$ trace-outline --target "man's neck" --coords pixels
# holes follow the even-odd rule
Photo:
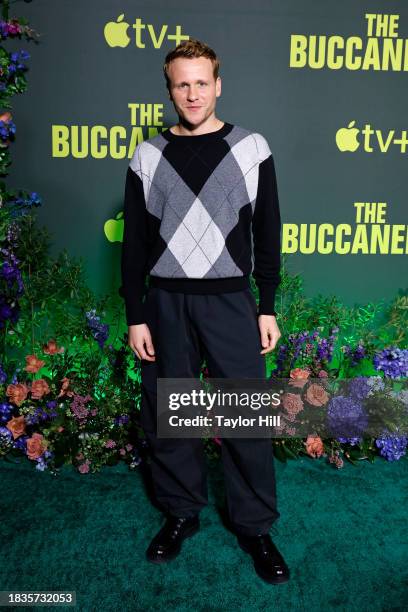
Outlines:
[[[171,127],[170,130],[173,134],[183,136],[192,136],[205,134],[210,133],[222,128],[225,123],[218,119],[214,119],[216,120],[209,125],[205,124],[199,126],[195,129],[189,129],[189,126],[180,122],[174,126]]]

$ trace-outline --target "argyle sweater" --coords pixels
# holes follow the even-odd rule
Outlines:
[[[121,259],[122,284],[118,292],[124,298],[127,324],[132,325],[146,322],[144,303],[147,278],[151,286],[182,293],[213,294],[237,291],[250,287],[251,273],[259,290],[258,314],[276,314],[274,309],[275,293],[280,281],[280,241],[281,223],[274,160],[266,139],[260,134],[224,121],[222,128],[209,133],[192,136],[175,135],[168,129],[137,145],[127,170],[124,200],[124,230]]]

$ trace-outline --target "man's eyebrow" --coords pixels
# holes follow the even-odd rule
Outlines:
[[[190,83],[184,80],[182,81],[181,81],[177,83],[175,84],[177,85],[184,84],[188,84]],[[207,80],[203,78],[200,78],[195,81],[196,82],[208,82]]]

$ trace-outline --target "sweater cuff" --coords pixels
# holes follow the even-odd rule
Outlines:
[[[125,304],[126,321],[128,326],[141,324],[146,322],[146,319],[144,307],[144,303],[138,299],[136,293],[129,295],[124,294],[123,287],[119,287],[119,294],[124,298]]]
[[[264,284],[259,285],[259,301],[258,314],[271,315],[276,315],[275,306],[275,299],[276,287],[272,285]]]

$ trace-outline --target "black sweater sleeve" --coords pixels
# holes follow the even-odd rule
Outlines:
[[[259,178],[257,194],[254,212],[252,220],[252,226],[254,249],[254,268],[252,273],[259,291],[259,305],[258,314],[275,315],[275,294],[280,281],[281,221],[276,176],[273,157],[271,153],[259,165]]]
[[[144,323],[143,300],[145,293],[146,267],[148,254],[147,243],[147,213],[142,180],[130,165],[127,170],[125,187],[124,204],[124,229],[121,258],[121,272],[122,284],[118,291],[124,299],[127,325],[134,325]]]

